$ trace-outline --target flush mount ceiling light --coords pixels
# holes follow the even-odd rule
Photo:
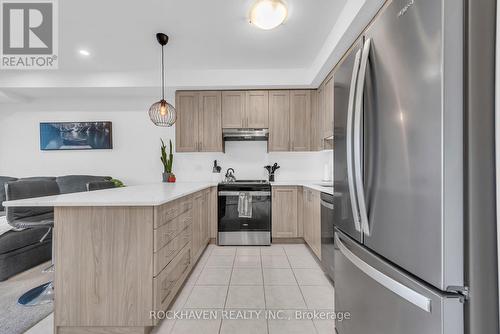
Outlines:
[[[80,55],[85,56],[90,56],[90,52],[89,51],[84,49],[81,49],[78,51]]]
[[[164,47],[168,42],[168,35],[161,33],[157,33],[156,36],[158,42],[161,46],[161,74],[162,96],[161,100],[153,104],[150,108],[148,113],[151,120],[155,125],[165,127],[170,127],[175,123],[176,119],[176,112],[174,107],[169,103],[165,99],[165,85],[164,62]]]
[[[277,27],[283,23],[286,19],[288,14],[288,10],[286,4],[281,0],[259,0],[255,2],[250,11],[250,23],[260,28],[265,30],[269,30]]]

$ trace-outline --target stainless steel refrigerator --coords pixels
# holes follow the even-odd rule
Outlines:
[[[488,298],[484,287],[475,297],[469,292],[470,283],[481,282],[483,276],[493,275],[496,270],[480,273],[481,264],[473,262],[495,263],[496,254],[487,252],[487,245],[482,259],[472,258],[470,250],[480,242],[493,240],[472,240],[470,233],[470,211],[474,210],[468,200],[475,179],[486,175],[472,175],[473,155],[469,149],[481,135],[470,130],[474,116],[470,117],[469,113],[489,113],[471,104],[474,99],[479,100],[471,85],[482,85],[485,91],[490,91],[489,82],[474,78],[472,61],[476,53],[483,53],[485,63],[490,61],[490,46],[473,50],[471,22],[481,16],[489,21],[488,3],[494,7],[495,1],[483,1],[480,9],[475,1],[435,0],[393,0],[384,7],[343,59],[334,74],[335,91],[334,170],[335,193],[340,194],[334,198],[335,252],[334,259],[335,310],[350,312],[351,320],[336,321],[336,329],[339,334],[445,334],[478,333],[475,329],[492,329],[491,333],[498,333],[498,307],[487,310],[480,298]],[[484,229],[485,235],[490,227],[486,222],[474,221],[474,229]],[[498,290],[492,285],[491,298],[498,298]],[[494,43],[486,35],[484,43]],[[484,310],[485,314],[480,315],[476,308]],[[480,321],[489,325],[474,325]]]

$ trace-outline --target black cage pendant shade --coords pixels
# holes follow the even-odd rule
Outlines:
[[[169,103],[165,99],[165,85],[164,62],[164,47],[168,42],[168,35],[161,33],[157,33],[156,36],[158,42],[161,46],[161,71],[162,99],[151,106],[148,113],[151,120],[155,125],[163,127],[171,127],[175,123],[176,119],[176,112],[174,107]]]

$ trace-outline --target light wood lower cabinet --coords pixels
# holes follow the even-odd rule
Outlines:
[[[304,187],[303,192],[303,219],[302,217],[304,232],[304,240],[310,247],[319,259],[321,259],[321,215],[320,196],[320,192]]]
[[[279,238],[294,238],[298,237],[298,187],[294,186],[273,186],[272,191],[272,237]]]
[[[54,281],[56,294],[54,326],[56,334],[93,333],[147,333],[160,321],[151,316],[151,311],[166,311],[208,243],[213,216],[213,189],[209,188],[163,205],[150,207],[55,207],[55,258],[57,268]]]
[[[210,218],[209,201],[210,189],[206,189],[197,193],[193,197],[193,223],[192,246],[192,252],[193,262],[198,258],[200,254],[204,249],[209,240],[210,236]]]

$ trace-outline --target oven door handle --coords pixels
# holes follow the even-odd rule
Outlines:
[[[269,191],[247,191],[249,192],[243,191],[219,191],[218,194],[219,197],[238,196],[241,194],[247,193],[251,195],[252,196],[271,196],[271,192]]]

